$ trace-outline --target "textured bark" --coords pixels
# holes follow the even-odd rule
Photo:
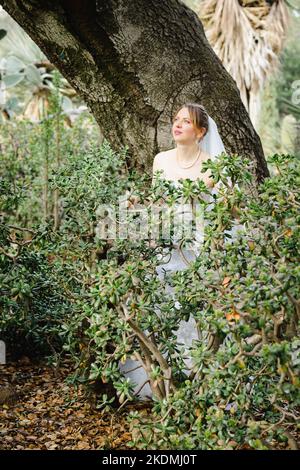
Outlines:
[[[226,71],[208,43],[200,20],[194,12],[178,0],[58,0],[54,2],[49,0],[0,0],[0,4],[26,31],[84,99],[97,121],[104,136],[117,151],[124,145],[128,146],[132,164],[141,169],[150,171],[154,155],[160,151],[174,147],[171,131],[171,119],[175,110],[188,100],[204,104],[210,114],[216,121],[228,152],[248,156],[255,160],[257,179],[262,180],[268,173],[260,140],[241,101],[235,82]]]

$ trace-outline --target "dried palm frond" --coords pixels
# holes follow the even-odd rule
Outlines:
[[[279,54],[282,50],[288,23],[288,12],[284,0],[277,0],[271,5],[264,0],[201,0],[196,11],[204,26],[207,38],[225,67],[235,80],[240,91],[241,98],[249,113],[253,124],[256,125],[260,107],[260,94],[266,79],[277,67]]]
[[[46,88],[38,88],[32,95],[28,101],[25,105],[23,115],[27,118],[34,122],[38,122],[45,118],[48,112],[49,106],[49,98],[51,93],[49,89],[45,87]]]

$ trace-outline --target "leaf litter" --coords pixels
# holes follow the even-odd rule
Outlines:
[[[41,363],[34,364],[27,360],[22,360],[17,362],[0,365],[0,450],[93,450],[114,449],[119,450],[133,448],[128,445],[132,438],[126,418],[130,408],[136,409],[137,405],[131,405],[119,411],[115,410],[109,412],[97,409],[87,398],[82,384],[76,388],[65,380],[70,374],[71,364],[67,362],[56,368]]]

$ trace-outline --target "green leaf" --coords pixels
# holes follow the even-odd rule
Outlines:
[[[3,82],[6,88],[11,88],[15,86],[20,83],[23,79],[24,78],[24,74],[17,73],[17,74],[6,75],[2,78],[2,82]]]
[[[31,64],[26,67],[25,72],[26,77],[30,83],[34,85],[41,86],[42,84],[42,79],[41,75],[39,71],[34,65]]]
[[[12,74],[19,73],[25,69],[25,66],[23,62],[18,58],[14,56],[8,56],[6,60],[6,73],[8,74]]]

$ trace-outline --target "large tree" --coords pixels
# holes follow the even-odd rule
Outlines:
[[[105,138],[118,150],[123,145],[128,145],[133,165],[149,170],[155,153],[173,146],[170,124],[173,112],[185,101],[194,101],[203,103],[212,117],[216,120],[228,152],[250,156],[256,164],[257,179],[261,180],[268,172],[260,140],[252,125],[247,112],[242,102],[235,82],[225,69],[207,41],[202,25],[196,13],[178,0],[58,0],[54,2],[49,0],[0,0],[0,4],[24,29],[84,99],[96,119]]]

